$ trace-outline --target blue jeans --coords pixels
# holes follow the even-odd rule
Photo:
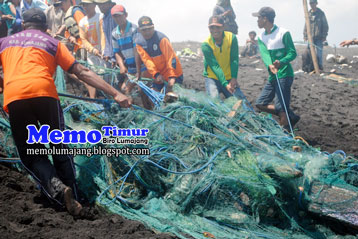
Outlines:
[[[273,100],[275,97],[275,110],[277,114],[281,112],[285,112],[284,106],[278,84],[277,85],[277,80],[273,80],[272,82],[267,82],[262,91],[260,96],[259,97],[256,102],[256,105],[260,105],[265,106],[269,105]],[[279,79],[279,80],[283,96],[288,113],[290,114],[292,113],[290,107],[291,92],[291,88],[293,81],[294,77],[286,77]]]
[[[205,78],[205,86],[207,94],[213,98],[218,98],[220,93],[223,93],[226,99],[232,96],[232,94],[221,84],[219,80],[217,80],[210,78]]]

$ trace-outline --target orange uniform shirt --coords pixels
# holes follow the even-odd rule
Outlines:
[[[63,68],[67,72],[75,63],[75,59],[66,47],[61,42],[38,30],[26,30],[0,40],[0,60],[3,67],[4,77],[4,110],[8,112],[7,105],[14,101],[24,99],[39,97],[52,97],[59,100],[53,77],[58,64]]]
[[[146,41],[141,34],[138,34],[135,40],[136,47],[137,51],[141,58],[148,71],[154,79],[157,74],[161,74],[167,82],[169,78],[176,78],[182,75],[183,73],[180,61],[176,55],[168,38],[161,32],[155,31],[155,32],[152,38]]]

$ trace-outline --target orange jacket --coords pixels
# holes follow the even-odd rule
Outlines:
[[[136,40],[135,38],[136,49],[152,78],[156,78],[160,74],[164,77],[167,82],[169,78],[176,78],[182,75],[183,73],[180,61],[176,55],[168,38],[161,32],[155,31],[155,32],[152,38],[146,41],[141,34],[138,34]]]

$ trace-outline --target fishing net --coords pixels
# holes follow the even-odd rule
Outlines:
[[[330,80],[337,81],[339,83],[344,83],[348,84],[352,86],[358,86],[358,81],[357,79],[349,78],[344,77],[336,74],[330,74],[326,76],[323,78]]]
[[[315,238],[335,234],[325,227],[313,228],[309,226],[311,221],[304,213],[312,202],[321,196],[326,186],[343,188],[352,192],[352,198],[339,199],[328,206],[323,200],[320,207],[343,209],[349,200],[356,200],[358,179],[357,174],[357,161],[340,151],[333,154],[324,153],[283,132],[282,128],[268,115],[255,113],[245,99],[230,98],[224,101],[212,99],[203,93],[185,89],[175,86],[175,90],[181,97],[176,103],[164,104],[154,111],[149,111],[137,106],[132,109],[120,109],[118,105],[110,102],[103,104],[65,97],[60,97],[67,127],[74,130],[98,130],[103,132],[103,126],[117,127],[115,129],[149,129],[148,137],[136,137],[136,145],[120,142],[89,144],[69,144],[72,149],[84,149],[86,153],[75,157],[79,187],[86,194],[87,198],[114,213],[122,215],[130,219],[141,221],[149,227],[160,232],[170,232],[181,238],[205,238],[209,237],[222,238]],[[16,154],[13,146],[1,139],[1,145],[9,156]],[[10,131],[5,118],[1,118],[0,125],[3,135],[10,136]],[[134,155],[125,154],[126,149],[141,151],[141,155]],[[313,184],[320,185],[317,191],[311,192]],[[344,216],[355,217],[355,212],[349,211]],[[123,139],[135,139],[126,137],[113,137]]]
[[[15,157],[17,156],[16,149],[13,139],[11,135],[11,128],[6,114],[1,108],[0,113],[0,157],[2,156],[6,156],[9,158]],[[2,99],[0,99],[0,103],[2,106]]]

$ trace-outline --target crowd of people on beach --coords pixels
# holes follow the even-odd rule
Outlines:
[[[4,109],[9,115],[12,132],[22,162],[25,168],[41,186],[42,192],[54,201],[63,205],[73,215],[81,215],[82,207],[77,199],[74,164],[72,155],[53,155],[53,165],[46,155],[27,155],[27,149],[45,146],[38,144],[27,144],[27,125],[48,124],[51,130],[56,129],[64,130],[63,115],[53,78],[57,65],[85,84],[90,98],[97,98],[96,88],[113,97],[122,108],[132,106],[131,92],[136,86],[132,79],[139,80],[143,77],[153,79],[149,87],[161,93],[165,88],[165,100],[171,97],[177,97],[173,91],[174,84],[182,84],[184,79],[181,63],[166,35],[155,29],[152,19],[143,15],[136,24],[128,20],[128,12],[124,6],[115,4],[112,0],[83,0],[79,2],[74,0],[0,0],[0,13],[1,18],[0,35],[0,59],[4,74],[4,79],[0,78],[0,92],[4,92]],[[251,31],[240,57],[257,57],[260,51],[261,58],[268,70],[269,78],[256,102],[257,109],[279,116],[279,124],[289,132],[301,118],[290,109],[291,88],[294,78],[294,73],[290,63],[297,55],[290,32],[274,23],[276,14],[273,8],[264,7],[252,15],[257,18],[258,27],[264,30],[256,40],[256,31]],[[210,97],[220,97],[221,92],[225,97],[240,96],[238,77],[239,64],[238,27],[234,11],[229,0],[218,0],[208,23],[209,35],[203,42],[201,47],[204,58],[204,73],[206,92]],[[322,68],[322,49],[328,33],[328,25],[323,12],[317,6],[317,0],[310,0],[311,9],[310,16],[314,41],[317,51],[320,68]],[[106,76],[102,78],[76,61],[84,58],[90,65],[112,68],[118,66],[120,72],[117,77],[117,84],[112,86]],[[153,105],[146,95],[142,93],[143,106],[152,110]],[[342,46],[356,44],[357,40],[342,42]],[[56,148],[68,147],[62,144],[52,144]],[[96,5],[101,10],[96,13]]]

